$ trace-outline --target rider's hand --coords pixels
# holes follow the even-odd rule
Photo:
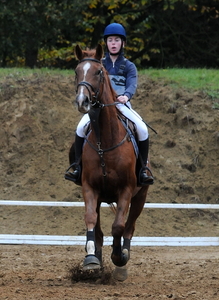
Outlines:
[[[121,95],[117,97],[117,100],[122,103],[124,104],[128,102],[129,99],[128,98],[126,95]]]

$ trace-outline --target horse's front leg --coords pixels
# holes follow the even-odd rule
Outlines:
[[[101,258],[102,260],[101,250],[103,243],[103,236],[102,231],[101,231],[99,222],[100,222],[99,212],[100,206],[97,202],[97,197],[96,197],[91,193],[86,193],[84,194],[85,206],[85,223],[87,228],[86,245],[85,249],[86,249],[87,254],[84,260],[83,270],[94,269],[98,269],[100,268],[102,263]]]
[[[129,259],[129,249],[130,244],[128,240],[124,241],[129,243],[129,247],[127,244],[125,248],[121,246],[121,239],[123,235],[125,227],[125,219],[129,208],[130,198],[131,196],[126,195],[126,197],[121,197],[122,200],[119,200],[117,204],[116,216],[114,222],[112,226],[113,246],[113,250],[111,256],[112,262],[117,266],[121,267],[126,265]]]

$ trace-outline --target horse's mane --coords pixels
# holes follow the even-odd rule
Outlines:
[[[117,95],[114,89],[113,89],[108,75],[109,75],[107,70],[106,70],[104,66],[103,65],[103,69],[105,72],[105,76],[104,77],[108,84],[110,88],[111,92],[112,93],[114,102],[116,102],[116,97]]]

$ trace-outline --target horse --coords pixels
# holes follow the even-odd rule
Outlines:
[[[113,222],[111,231],[113,240],[112,247],[111,260],[115,266],[114,277],[119,280],[124,281],[127,277],[127,270],[126,265],[130,258],[130,247],[135,228],[135,224],[143,209],[149,186],[138,186],[136,175],[136,156],[133,145],[130,139],[126,129],[118,117],[116,94],[111,85],[108,74],[102,64],[103,50],[102,46],[98,44],[96,49],[82,50],[78,44],[75,49],[75,55],[79,62],[75,70],[76,96],[76,104],[79,112],[84,114],[89,113],[91,130],[87,136],[83,149],[82,158],[82,166],[81,181],[82,193],[85,205],[86,243],[85,247],[86,253],[83,264],[83,270],[90,270],[102,268],[102,259],[103,233],[101,229],[100,218],[100,207],[102,202],[109,204],[115,203],[115,217]]]

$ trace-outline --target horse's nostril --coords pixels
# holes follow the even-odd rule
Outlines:
[[[89,105],[89,99],[86,95],[84,102],[84,105],[87,106]]]
[[[87,95],[81,94],[79,95],[77,95],[76,98],[76,103],[78,106],[79,111],[85,113],[89,111],[90,105],[89,97]]]
[[[81,95],[77,95],[76,98],[76,103],[81,106],[87,105],[85,106],[87,106],[89,102],[89,100],[88,96],[87,96],[83,94],[79,94]]]

